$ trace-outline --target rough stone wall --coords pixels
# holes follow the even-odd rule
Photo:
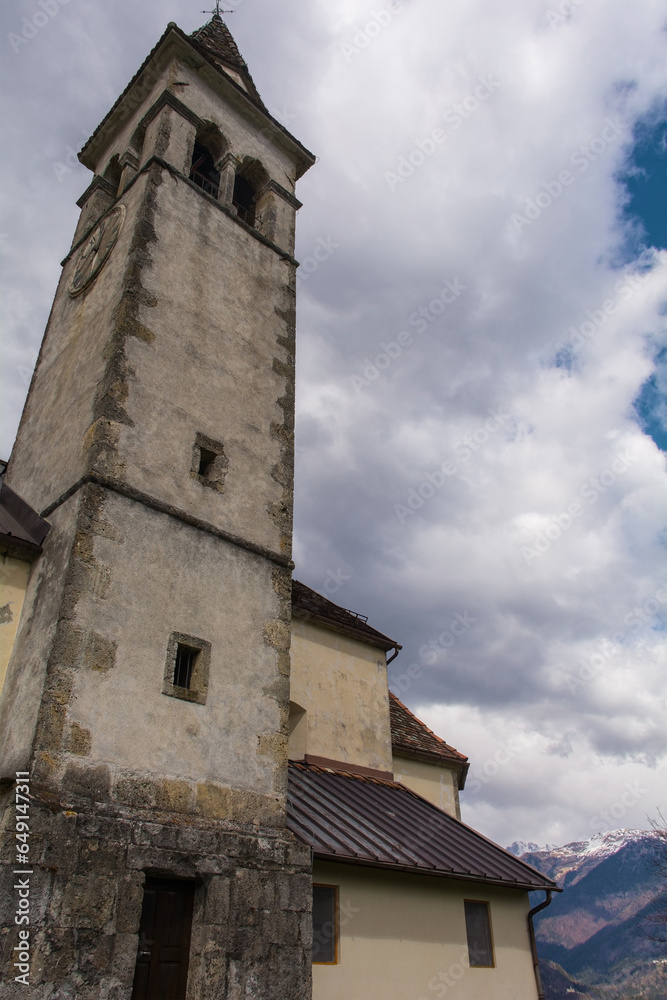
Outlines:
[[[187,1000],[305,1000],[310,997],[311,883],[309,850],[297,844],[283,831],[254,829],[220,822],[198,823],[165,812],[120,810],[72,797],[66,803],[55,799],[33,804],[31,850],[34,863],[31,932],[32,970],[30,987],[14,982],[13,961],[18,929],[13,923],[16,904],[11,865],[3,864],[0,891],[1,1000],[129,1000],[133,984],[145,873],[193,880],[197,883],[188,979]],[[3,861],[13,854],[13,809],[8,808],[0,842]]]
[[[119,197],[128,214],[116,247],[91,286],[73,300],[67,290],[79,249],[67,259],[7,476],[15,488],[54,521],[12,655],[2,712],[11,736],[2,744],[11,749],[1,774],[30,769],[38,800],[32,809],[31,844],[35,864],[33,988],[13,984],[7,974],[15,939],[10,872],[6,871],[2,903],[4,963],[0,996],[63,1000],[129,1000],[134,972],[145,873],[197,880],[187,1000],[303,1000],[310,995],[310,876],[308,855],[285,830],[286,815],[294,422],[295,262],[291,257],[294,205],[284,223],[291,249],[281,250],[196,188],[183,173],[195,131],[167,109],[149,130],[140,169]],[[224,131],[240,154],[258,155],[274,176],[289,167],[287,182],[293,188],[294,164],[239,108],[229,108],[192,73],[198,113],[223,118]],[[162,693],[166,651],[172,634],[188,634],[210,645],[210,678],[205,705]],[[210,490],[196,471],[197,441],[224,446],[225,483]],[[7,862],[14,810],[0,805],[5,836],[0,862]],[[176,148],[184,163],[164,162]]]

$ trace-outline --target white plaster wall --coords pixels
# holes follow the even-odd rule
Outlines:
[[[105,671],[83,668],[78,670],[68,719],[93,734],[90,754],[75,761],[88,767],[101,763],[155,777],[218,782],[232,788],[270,795],[283,787],[277,784],[276,753],[262,752],[262,740],[275,752],[275,737],[281,733],[281,711],[277,699],[281,686],[276,649],[263,639],[264,627],[276,617],[279,599],[273,588],[271,563],[121,497],[108,493],[104,509],[107,537],[95,536],[94,556],[102,577],[109,569],[109,586],[85,594],[77,604],[77,628],[88,628],[117,643],[115,666]],[[169,635],[176,630],[212,643],[207,704],[199,705],[161,694]]]
[[[382,650],[336,633],[306,621],[294,619],[292,623],[290,698],[307,711],[307,753],[313,755],[390,772],[392,765],[386,660]]]
[[[3,554],[0,558],[0,693],[4,684],[7,667],[16,636],[30,573],[30,565],[28,561],[19,559]]]
[[[460,811],[457,773],[447,767],[394,756],[393,761],[394,780],[402,783],[438,807],[456,818],[460,820]]]
[[[98,386],[106,365],[104,350],[110,336],[113,313],[120,299],[122,280],[127,264],[127,256],[134,231],[134,220],[144,184],[140,182],[125,194],[121,201],[127,208],[127,216],[116,245],[91,287],[81,295],[72,298],[67,291],[74,270],[77,253],[66,263],[59,284],[42,345],[34,382],[27,400],[7,476],[8,483],[39,512],[73,485],[87,470],[85,459],[89,443],[85,436],[93,420],[93,408]]]
[[[526,920],[529,908],[528,893],[424,876],[415,876],[358,867],[315,862],[313,882],[338,886],[341,911],[339,959],[338,965],[313,965],[313,1000],[435,1000],[446,996],[456,1000],[538,1000]],[[468,962],[463,899],[475,899],[489,901],[496,967],[492,969],[469,968]]]
[[[287,288],[291,269],[273,252],[189,186],[165,173],[157,191],[156,242],[149,245],[151,264],[142,271],[142,281],[155,304],[141,308],[141,322],[155,336],[151,343],[132,337],[126,348],[134,373],[126,408],[135,426],[123,426],[119,446],[127,465],[127,477],[134,487],[240,536],[281,551],[281,531],[267,513],[270,504],[281,504],[284,486],[270,475],[282,460],[282,440],[272,432],[272,425],[282,425],[286,416],[277,401],[292,390],[285,375],[275,371],[274,358],[291,367],[293,359],[277,339],[288,335],[287,322],[275,310],[288,311],[295,301]],[[212,490],[190,476],[192,456],[197,431],[223,443],[229,462],[224,495]]]
[[[33,565],[28,584],[19,625],[13,646],[0,699],[0,777],[14,777],[17,770],[29,769],[33,746],[33,739],[41,701],[47,662],[56,631],[56,625],[66,577],[66,568],[74,538],[78,499],[74,497],[61,506],[50,518],[51,528],[45,540],[42,554]]]

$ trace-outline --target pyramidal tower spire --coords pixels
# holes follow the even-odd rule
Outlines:
[[[196,31],[190,36],[220,70],[233,78],[262,109],[266,110],[245,62],[229,29],[217,10],[208,23]]]
[[[287,832],[287,806],[294,440],[296,183],[316,158],[267,111],[217,6],[213,18],[191,37],[172,23],[79,154],[93,178],[78,202],[81,213],[60,281],[6,476],[7,483],[51,524],[33,568],[0,702],[0,826],[9,831],[16,774],[28,776],[35,913],[29,928],[33,997],[232,998],[295,1000],[311,996],[310,853]],[[2,910],[3,999],[24,995],[11,966],[19,939],[12,906]],[[0,860],[0,899],[13,899],[15,856],[7,849]]]

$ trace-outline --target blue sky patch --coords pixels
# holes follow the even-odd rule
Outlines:
[[[638,123],[635,129],[635,143],[625,168],[619,178],[627,193],[627,201],[624,208],[624,219],[631,229],[628,246],[628,257],[637,258],[648,248],[667,249],[667,103],[659,112]],[[663,349],[656,356],[656,371],[644,384],[634,404],[641,426],[662,450],[667,451],[667,350]]]

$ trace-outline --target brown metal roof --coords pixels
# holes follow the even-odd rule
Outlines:
[[[4,550],[13,548],[34,554],[40,553],[43,542],[50,528],[49,524],[24,500],[9,487],[2,478],[0,482],[0,546]]]
[[[538,889],[557,889],[556,883],[402,785],[391,781],[326,769],[298,762],[289,762],[288,825],[299,840],[311,847],[317,859],[396,870],[527,890]]]
[[[404,756],[436,763],[443,762],[465,764],[468,758],[436,735],[401,702],[396,695],[390,692],[390,714],[392,749],[397,756]]]
[[[370,644],[387,651],[391,649],[400,650],[400,645],[367,624],[365,618],[337,605],[300,582],[293,579],[292,590],[292,609],[295,617],[312,621],[326,628]]]

